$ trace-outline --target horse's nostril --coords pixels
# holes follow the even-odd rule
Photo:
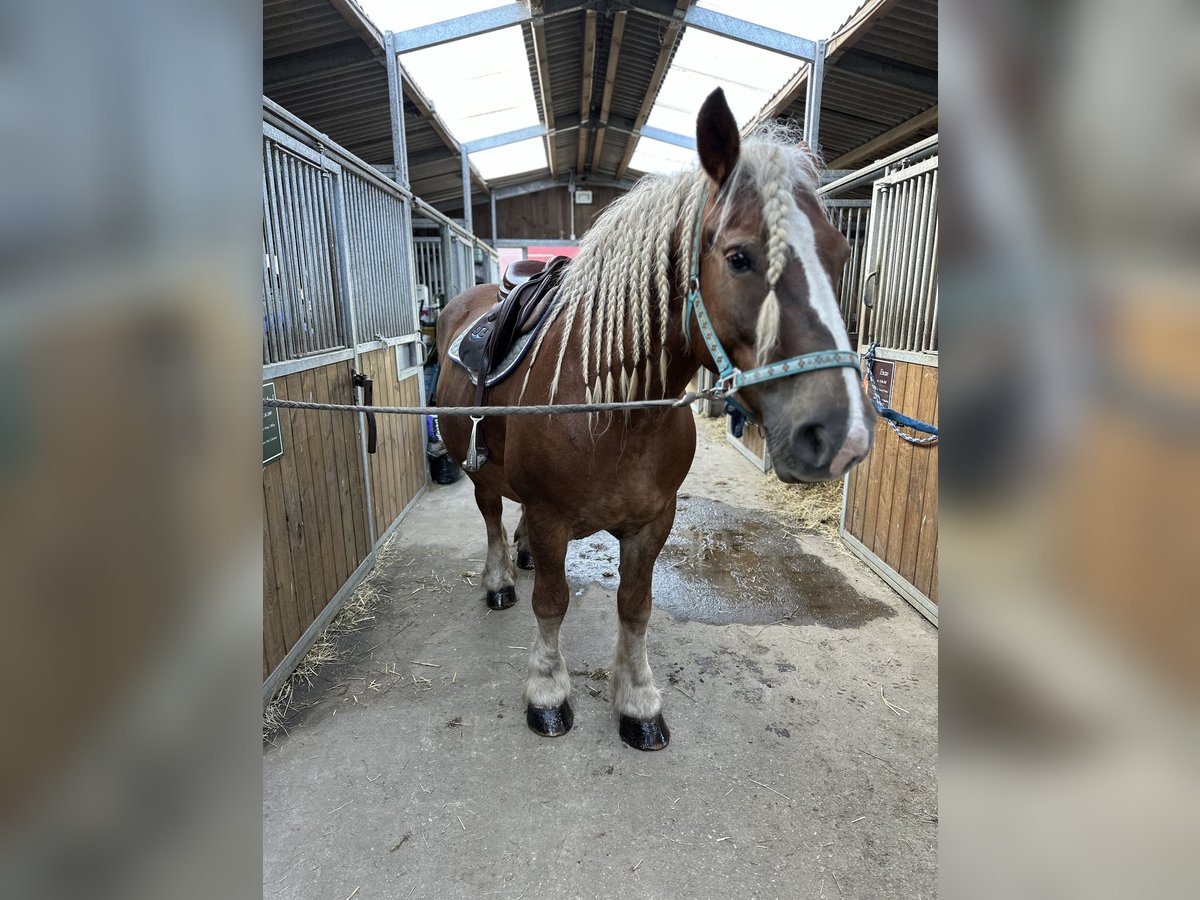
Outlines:
[[[825,468],[833,457],[836,447],[829,428],[822,421],[809,421],[798,426],[794,431],[793,440],[795,451],[803,462],[815,469]]]

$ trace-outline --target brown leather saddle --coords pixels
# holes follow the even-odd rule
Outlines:
[[[504,276],[495,306],[472,324],[457,348],[459,361],[474,374],[476,385],[475,406],[484,406],[490,375],[501,364],[511,373],[533,345],[533,340],[526,340],[516,354],[512,353],[519,337],[535,332],[543,324],[551,310],[562,275],[571,259],[560,256],[546,262],[535,260],[521,260],[510,265]],[[468,471],[475,471],[487,461],[488,453],[482,427],[482,417],[473,417],[471,448],[462,467]]]

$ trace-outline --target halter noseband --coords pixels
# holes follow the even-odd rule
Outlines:
[[[724,391],[724,396],[752,423],[756,418],[731,395],[741,388],[763,382],[827,368],[846,367],[860,369],[859,355],[852,351],[833,350],[808,353],[744,371],[735,367],[719,340],[705,308],[701,294],[699,278],[702,225],[708,192],[706,187],[698,209],[693,238],[693,256],[682,328],[686,334],[694,308],[698,326],[718,372],[718,388]]]

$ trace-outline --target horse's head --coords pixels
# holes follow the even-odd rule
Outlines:
[[[844,265],[849,249],[847,241],[827,220],[815,192],[815,163],[807,150],[793,141],[763,138],[740,143],[737,125],[720,88],[705,101],[697,119],[697,143],[701,165],[711,180],[701,236],[700,290],[713,330],[737,369],[744,371],[817,352],[851,349],[833,287],[833,277]],[[742,387],[735,396],[763,425],[778,478],[786,482],[824,480],[841,476],[864,457],[871,447],[876,415],[865,397],[857,370],[844,366],[807,371]],[[696,319],[691,320],[691,340],[705,353]]]

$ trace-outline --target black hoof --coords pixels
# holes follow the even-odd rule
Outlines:
[[[534,560],[531,551],[525,550],[518,550],[516,558],[516,564],[518,568],[525,570],[534,570]]]
[[[650,751],[661,750],[668,745],[670,738],[670,733],[661,713],[655,719],[646,721],[623,715],[620,718],[620,735],[623,741],[630,746],[642,751]]]
[[[565,735],[571,728],[573,724],[573,712],[568,701],[564,701],[560,707],[543,707],[527,706],[527,723],[530,729],[541,736],[554,737]]]
[[[500,610],[512,607],[516,602],[516,595],[514,586],[508,586],[496,591],[487,591],[486,602],[491,609]]]

